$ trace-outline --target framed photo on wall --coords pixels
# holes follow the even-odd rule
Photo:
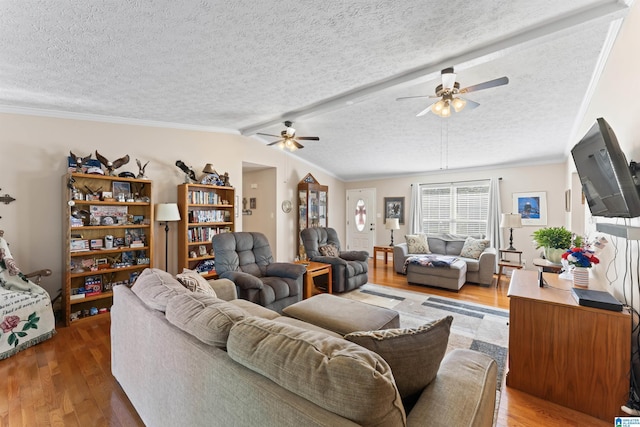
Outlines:
[[[404,225],[405,207],[405,197],[384,197],[384,219],[386,224],[386,218],[398,218],[400,224]]]
[[[547,209],[546,192],[525,192],[521,193],[513,193],[513,213],[520,213],[522,221],[522,225],[543,226],[547,226]]]

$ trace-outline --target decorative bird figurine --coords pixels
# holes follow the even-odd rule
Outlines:
[[[92,156],[91,152],[88,156],[84,157],[78,156],[74,154],[74,153],[70,151],[70,155],[72,158],[76,163],[76,173],[82,173],[84,172],[82,168],[83,164],[89,160]]]
[[[149,162],[148,160],[144,165],[144,167],[139,159],[136,159],[136,162],[138,166],[139,170],[138,174],[137,174],[136,178],[141,179],[149,179],[145,174],[145,170],[146,166],[150,163]]]
[[[185,183],[189,183],[196,182],[197,180],[195,173],[195,172],[192,168],[187,166],[183,161],[179,160],[174,164],[185,173]]]
[[[97,150],[95,151],[96,157],[100,162],[108,171],[108,175],[115,176],[115,170],[128,163],[130,159],[128,155],[120,158],[112,162],[107,159],[103,156],[99,154]]]

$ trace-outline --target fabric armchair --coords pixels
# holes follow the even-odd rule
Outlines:
[[[332,286],[333,292],[340,293],[349,291],[357,288],[368,282],[368,262],[369,254],[365,251],[340,251],[340,243],[335,229],[318,227],[319,228],[308,228],[301,231],[301,236],[305,251],[309,260],[333,265],[332,266],[332,275],[333,281]],[[320,252],[331,252],[335,247],[335,256],[328,255],[324,255]]]
[[[236,286],[238,297],[258,304],[278,312],[284,308],[302,299],[302,284],[303,276],[306,270],[305,266],[291,263],[274,262],[270,246],[265,235],[257,232],[235,232],[215,235],[212,240],[212,244],[215,256],[215,263],[216,271],[219,277],[233,281]]]

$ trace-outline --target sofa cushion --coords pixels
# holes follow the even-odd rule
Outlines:
[[[406,329],[392,329],[373,331],[354,332],[346,335],[346,339],[377,353],[385,359],[391,368],[397,386],[402,397],[405,398],[420,392],[435,378],[447,347],[451,324],[454,319],[451,315],[416,328]]]
[[[478,259],[484,250],[488,247],[490,243],[489,240],[477,239],[470,236],[465,239],[464,245],[459,256],[469,258]]]
[[[169,301],[166,308],[166,317],[168,321],[182,330],[194,336],[204,343],[221,348],[225,348],[230,330],[233,324],[249,316],[247,312],[235,305],[203,293],[191,292],[174,297]]]
[[[227,345],[228,354],[233,360],[270,379],[282,387],[328,410],[362,425],[381,426],[406,424],[404,409],[389,366],[379,355],[353,343],[320,332],[307,330],[294,326],[258,318],[250,317],[232,327]]]
[[[426,235],[422,234],[416,234],[414,235],[405,235],[407,246],[408,253],[413,254],[426,254],[431,253]]]
[[[254,316],[263,318],[268,319],[274,319],[280,317],[280,314],[272,310],[259,305],[253,302],[247,300],[241,299],[235,299],[228,302],[243,310],[250,316]]]
[[[339,252],[338,248],[334,245],[330,244],[327,245],[321,246],[318,249],[318,250],[322,256],[328,256],[335,257],[339,256]]]
[[[131,289],[146,305],[153,309],[164,312],[168,301],[175,296],[190,292],[167,272],[154,268],[147,268],[139,275]]]
[[[176,275],[176,279],[184,286],[188,289],[193,292],[199,292],[207,294],[214,297],[218,297],[216,293],[205,278],[201,276],[198,272],[184,268],[182,273]]]

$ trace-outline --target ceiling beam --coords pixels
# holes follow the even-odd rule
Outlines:
[[[289,111],[262,122],[247,126],[238,130],[243,135],[252,135],[261,130],[281,123],[286,120],[297,121],[302,118],[309,117],[349,106],[377,93],[390,89],[432,80],[436,78],[442,69],[454,65],[458,71],[482,64],[513,51],[523,49],[534,44],[543,43],[551,37],[557,37],[564,32],[568,32],[575,27],[589,22],[603,20],[612,20],[622,17],[630,7],[626,0],[604,0],[583,9],[528,28],[508,36],[479,46],[475,46],[460,53],[439,61],[428,64],[388,78],[317,102],[298,109]]]

